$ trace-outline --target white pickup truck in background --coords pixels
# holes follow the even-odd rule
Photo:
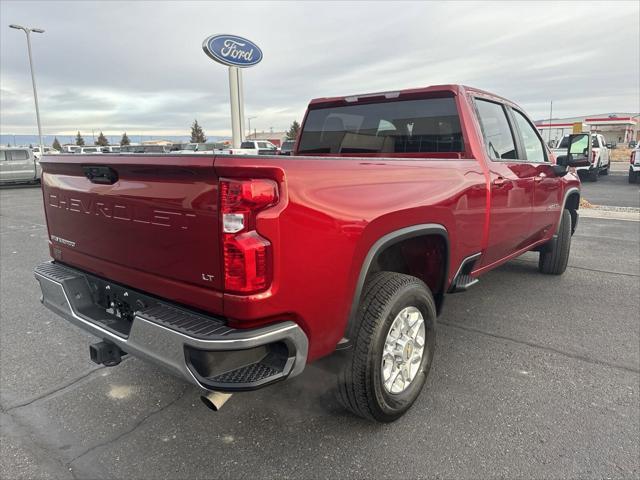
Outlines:
[[[30,183],[40,181],[42,170],[39,162],[39,158],[35,156],[31,148],[23,147],[17,147],[11,148],[0,147],[0,184],[19,183]]]
[[[628,179],[629,183],[637,183],[640,179],[640,144],[636,144],[634,149],[630,152],[630,161],[629,174]]]
[[[597,181],[600,174],[604,175],[608,175],[610,167],[610,159],[609,150],[606,145],[606,140],[602,134],[590,134],[592,147],[588,155],[591,165],[588,167],[579,167],[575,169],[582,174],[586,174],[586,178],[591,181]],[[565,155],[567,151],[569,136],[565,135],[558,145],[552,150],[555,156]]]
[[[277,146],[272,143],[268,141],[243,141],[239,149],[232,148],[225,152],[226,153],[241,155],[274,155],[278,154],[278,150]]]

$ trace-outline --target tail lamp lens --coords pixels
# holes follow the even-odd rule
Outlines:
[[[266,289],[269,285],[270,279],[270,256],[271,244],[256,232],[252,231],[238,235],[225,235],[224,248],[225,290],[240,293],[251,293]]]
[[[236,293],[254,293],[268,288],[271,280],[271,243],[256,231],[256,216],[258,212],[277,203],[278,199],[278,188],[275,181],[264,179],[220,179],[220,205],[222,220],[222,237],[223,245],[225,290]]]

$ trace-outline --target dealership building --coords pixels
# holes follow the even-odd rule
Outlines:
[[[574,124],[578,123],[583,125],[582,130],[587,130],[602,134],[608,143],[627,143],[632,140],[640,140],[639,130],[640,114],[636,113],[608,113],[577,117],[564,118],[558,119],[556,118],[536,121],[535,123],[544,140],[548,142],[553,141],[557,141],[565,135],[572,133]]]

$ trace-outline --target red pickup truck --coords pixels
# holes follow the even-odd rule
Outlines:
[[[576,134],[570,152],[556,162],[530,120],[517,105],[501,97],[463,86],[448,85],[391,92],[317,99],[310,102],[293,156],[173,155],[137,154],[45,156],[41,161],[43,194],[52,261],[35,268],[44,306],[103,340],[89,348],[94,362],[113,366],[127,353],[161,364],[201,388],[209,406],[218,408],[228,393],[259,388],[301,373],[307,363],[334,354],[339,360],[337,393],[346,407],[362,417],[388,422],[400,417],[419,396],[434,357],[436,318],[446,294],[469,289],[480,275],[529,250],[540,251],[539,270],[547,274],[562,274],[567,266],[571,237],[578,223],[579,181],[572,168],[584,164],[582,148],[589,141]]]

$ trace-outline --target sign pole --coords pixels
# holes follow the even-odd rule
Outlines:
[[[204,40],[202,47],[205,54],[218,63],[228,66],[229,79],[232,137],[232,148],[239,149],[245,138],[245,128],[244,95],[241,69],[255,65],[261,61],[263,56],[261,49],[254,43],[247,39],[232,35],[212,35]]]
[[[240,148],[242,142],[241,117],[241,96],[240,98],[241,89],[239,79],[239,67],[229,66],[229,78],[230,94],[231,116],[232,138],[232,147],[236,149]]]
[[[244,99],[243,76],[242,68],[237,68],[238,86],[239,110],[240,129],[239,132],[240,140],[242,143],[245,139],[245,120]]]

